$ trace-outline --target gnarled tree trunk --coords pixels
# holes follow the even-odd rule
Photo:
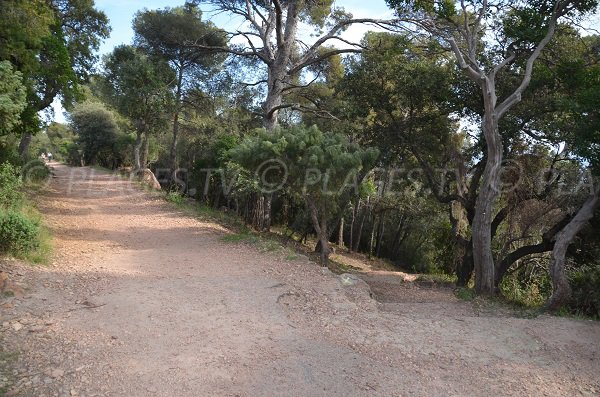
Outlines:
[[[312,222],[318,238],[318,242],[320,245],[320,257],[321,265],[325,267],[328,266],[329,255],[330,253],[328,228],[327,225],[327,217],[323,210],[319,214],[319,210],[313,200],[309,197],[305,197],[305,201],[309,209]]]
[[[495,266],[492,251],[492,237],[491,228],[495,203],[500,192],[499,185],[503,151],[503,145],[498,129],[498,117],[496,111],[496,103],[495,84],[492,78],[487,77],[482,84],[484,96],[485,113],[483,127],[483,132],[486,143],[486,161],[479,192],[476,202],[472,228],[473,258],[475,273],[475,289],[478,294],[487,295],[495,295]]]
[[[581,230],[589,220],[593,218],[595,210],[600,206],[600,186],[598,186],[593,194],[589,197],[569,223],[557,234],[553,250],[552,251],[550,265],[550,274],[553,285],[553,293],[546,304],[546,308],[550,310],[556,310],[563,306],[571,297],[571,289],[565,271],[566,252],[575,237]]]

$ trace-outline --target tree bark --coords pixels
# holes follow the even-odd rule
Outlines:
[[[268,232],[270,231],[271,224],[271,220],[272,204],[273,195],[274,194],[271,193],[264,195],[264,208],[262,226],[262,230]]]
[[[369,209],[370,199],[368,196],[366,206],[364,206],[364,208],[356,240],[354,247],[354,251],[356,252],[359,250],[361,241],[364,224],[367,214],[367,209]]]
[[[343,215],[340,219],[339,229],[338,240],[338,246],[341,248],[345,247],[344,246],[344,218]]]
[[[278,114],[283,102],[284,89],[287,85],[289,79],[288,72],[288,68],[292,52],[295,47],[296,35],[298,27],[299,18],[298,13],[298,2],[294,1],[287,2],[287,15],[284,27],[283,38],[278,33],[277,53],[272,63],[268,64],[267,91],[267,95],[263,107],[264,118],[263,125],[269,132],[278,126]],[[283,28],[279,25],[278,29]]]
[[[500,192],[499,188],[500,174],[503,155],[503,145],[498,129],[498,123],[496,111],[496,103],[495,84],[493,79],[486,77],[482,85],[484,96],[485,113],[483,127],[483,132],[486,143],[486,163],[483,174],[479,194],[476,201],[474,218],[472,227],[473,257],[475,273],[475,289],[478,294],[485,295],[492,295],[496,293],[495,282],[495,268],[492,250],[492,237],[491,230],[494,207]]]
[[[142,135],[143,137],[143,135],[142,131],[138,130],[136,133],[136,140],[134,146],[134,166],[136,171],[140,170],[142,169],[141,164],[141,156],[140,154],[143,142]]]
[[[375,249],[376,255],[375,253],[376,257],[380,257],[382,244],[383,244],[383,237],[385,229],[385,212],[382,212],[380,216],[378,229],[377,234],[376,251]]]
[[[327,217],[324,210],[319,215],[319,211],[314,202],[309,197],[305,197],[305,201],[309,210],[313,226],[317,234],[318,242],[320,245],[320,257],[321,265],[325,267],[328,266],[328,263],[330,251],[328,237],[327,221]]]
[[[376,233],[375,221],[376,215],[374,215],[373,218],[373,223],[371,228],[371,232],[370,239],[368,257],[372,259],[374,246],[375,240],[375,231]]]
[[[571,294],[571,289],[565,271],[566,253],[569,246],[575,237],[581,230],[593,217],[596,210],[600,205],[600,186],[597,186],[595,191],[585,202],[571,221],[557,234],[550,262],[550,274],[553,285],[553,293],[546,304],[546,308],[553,311],[557,310],[569,301]]]
[[[464,246],[464,253],[461,261],[456,271],[457,275],[457,287],[466,287],[471,279],[473,272],[474,268],[473,257],[472,242],[468,240]]]
[[[143,137],[143,142],[140,161],[141,167],[144,169],[148,168],[149,156],[149,135],[147,131],[146,132]]]
[[[358,211],[360,203],[360,197],[353,206],[352,212],[352,216],[351,221],[349,233],[350,233],[349,240],[349,246],[350,250],[354,250],[354,235],[355,221],[358,214]]]
[[[178,72],[178,77],[176,89],[176,108],[175,112],[173,116],[172,139],[170,148],[169,161],[170,172],[169,175],[169,185],[173,184],[173,182],[176,178],[176,172],[178,168],[177,155],[177,150],[179,130],[179,124],[180,106],[182,94],[183,72],[183,67],[180,66]]]
[[[22,134],[21,139],[19,145],[19,154],[21,158],[26,158],[29,152],[29,148],[32,138],[32,134],[26,132]]]

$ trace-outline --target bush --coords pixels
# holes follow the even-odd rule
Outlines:
[[[22,187],[22,179],[20,175],[20,168],[12,165],[7,162],[0,165],[0,209],[3,208],[7,210],[17,208],[22,202],[23,196],[19,189]]]
[[[10,210],[5,212],[0,212],[0,253],[10,253],[20,255],[33,251],[39,247],[39,239],[40,227],[39,222],[32,220],[21,213]]]
[[[172,191],[172,192],[167,193],[165,197],[166,200],[174,204],[178,205],[182,205],[185,201],[185,197],[180,194],[180,193]]]
[[[22,169],[23,180],[30,182],[38,182],[46,180],[50,175],[50,170],[42,160],[38,159],[34,159],[25,164]]]
[[[569,304],[569,309],[576,313],[594,317],[600,318],[600,265],[595,265],[582,267],[571,273],[570,278],[571,285],[573,292],[572,298]]]
[[[74,142],[69,142],[66,146],[66,161],[68,165],[80,167],[82,164],[82,151],[78,144]]]

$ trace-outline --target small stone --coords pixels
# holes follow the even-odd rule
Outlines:
[[[60,369],[53,369],[51,373],[52,378],[59,378],[63,376],[64,375],[64,371]]]
[[[339,277],[340,281],[343,286],[352,286],[358,283],[361,280],[356,276],[351,274],[345,273],[340,276]]]
[[[35,326],[30,328],[29,327],[29,332],[40,332],[45,330],[46,329],[42,326]]]
[[[20,323],[18,322],[14,322],[12,326],[15,331],[20,331],[23,327],[24,326]]]

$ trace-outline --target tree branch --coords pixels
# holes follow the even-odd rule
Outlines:
[[[557,1],[554,7],[548,26],[548,30],[545,36],[538,44],[527,60],[524,75],[519,87],[496,108],[497,116],[500,119],[512,106],[521,101],[522,93],[528,86],[531,80],[534,62],[539,56],[542,51],[551,40],[555,32],[558,19],[564,11],[565,4],[561,1]]]

